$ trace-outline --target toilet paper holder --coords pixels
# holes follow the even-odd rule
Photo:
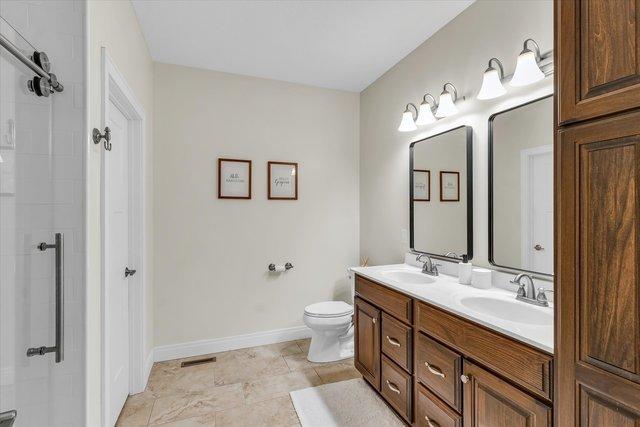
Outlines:
[[[272,272],[275,272],[276,270],[276,265],[273,263],[272,263],[268,265],[268,270]],[[285,271],[289,270],[293,268],[293,265],[289,262],[288,262],[284,265]]]

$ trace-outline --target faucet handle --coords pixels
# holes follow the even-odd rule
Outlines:
[[[548,305],[548,301],[546,293],[549,292],[554,292],[554,289],[540,288],[538,291],[536,299],[539,302]]]
[[[513,279],[509,281],[511,282],[510,283],[518,286],[517,295],[520,296],[524,297],[526,294],[525,288],[525,284],[520,282],[520,281]]]

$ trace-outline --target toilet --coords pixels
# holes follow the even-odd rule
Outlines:
[[[353,357],[354,351],[353,335],[354,331],[353,324],[353,306],[343,301],[325,301],[312,304],[305,307],[303,318],[305,325],[311,329],[311,341],[307,359],[312,362],[330,362]],[[351,277],[351,296],[353,297],[353,281]]]

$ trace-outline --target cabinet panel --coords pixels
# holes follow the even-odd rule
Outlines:
[[[386,312],[392,315],[398,319],[408,324],[412,323],[412,299],[409,297],[393,290],[357,275],[355,281],[355,292],[362,298],[376,305]]]
[[[432,339],[421,333],[418,333],[416,347],[416,379],[425,385],[456,410],[461,411],[461,385],[460,378],[462,367],[462,357],[458,354]]]
[[[407,326],[385,313],[382,313],[382,331],[381,342],[382,352],[403,368],[410,373],[412,372],[413,336],[413,329]]]
[[[412,411],[412,377],[383,354],[382,358],[381,385],[381,394],[390,405],[403,417],[408,421],[411,421]]]
[[[619,112],[640,106],[640,0],[568,0],[556,2],[556,72],[560,119],[561,123],[591,118]]]
[[[356,297],[355,301],[354,318],[355,329],[354,333],[355,347],[354,364],[366,380],[370,382],[376,389],[380,390],[380,310],[360,299]]]
[[[558,426],[576,425],[576,415],[586,419],[593,415],[592,425],[604,416],[608,408],[627,408],[625,413],[631,414],[640,412],[640,252],[640,112],[633,112],[565,128],[558,132],[556,148],[556,266],[558,285],[556,320],[557,354],[556,410]]]
[[[465,360],[463,372],[469,378],[464,387],[464,425],[468,427],[475,426],[504,426],[543,427],[551,425],[551,408],[490,373]]]
[[[418,384],[416,388],[416,414],[415,425],[422,427],[462,427],[462,417],[450,408],[435,395],[422,385]]]
[[[580,166],[579,187],[580,206],[579,223],[581,238],[580,297],[581,359],[640,383],[640,280],[638,273],[640,233],[637,217],[640,210],[640,200],[638,192],[638,178],[640,171],[640,135],[622,135],[614,139],[608,131],[590,140],[584,140],[579,149]]]
[[[580,413],[580,425],[585,426],[605,426],[628,427],[636,427],[640,426],[640,412],[621,406],[620,403],[583,385],[580,385],[578,406]]]

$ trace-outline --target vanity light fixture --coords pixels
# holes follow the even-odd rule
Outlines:
[[[418,114],[418,110],[416,106],[412,103],[408,103],[405,108],[403,113],[401,122],[397,130],[401,132],[406,132],[413,131],[417,129],[415,119]],[[411,106],[415,112],[415,113],[410,110]]]
[[[525,40],[523,50],[518,57],[515,71],[510,83],[511,86],[517,87],[529,85],[538,81],[542,80],[545,76],[540,68],[539,63],[541,57],[539,45],[532,39]],[[533,50],[527,46],[533,46]]]
[[[452,83],[449,82],[444,84],[443,91],[440,96],[439,102],[436,113],[435,112],[435,117],[442,118],[450,116],[458,113],[458,109],[455,105],[455,103],[458,98],[457,90]],[[453,90],[451,91],[447,89],[448,85]]]
[[[501,80],[504,78],[504,69],[501,62],[496,58],[491,58],[488,63],[488,67],[484,72],[482,85],[476,99],[487,100],[496,98],[505,94],[506,90],[503,85]]]
[[[435,99],[431,94],[428,93],[423,96],[423,99],[420,105],[417,118],[415,123],[420,126],[430,124],[436,122],[436,118],[433,113],[438,105]]]

